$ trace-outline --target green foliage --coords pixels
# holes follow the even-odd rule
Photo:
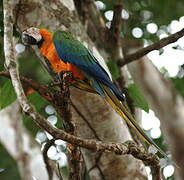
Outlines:
[[[0,179],[5,180],[19,180],[21,179],[18,171],[17,165],[14,159],[12,159],[12,158],[8,153],[4,147],[0,144],[0,156],[1,158],[0,163],[1,161],[0,166]]]
[[[171,79],[173,83],[173,85],[178,92],[179,94],[180,92],[180,96],[181,94],[183,98],[184,96],[184,77],[182,78],[171,78]]]
[[[6,107],[16,100],[16,95],[11,82],[10,80],[6,80],[8,81],[5,83],[0,91],[0,109],[2,109]]]
[[[28,96],[28,101],[35,106],[35,107],[38,112],[42,112],[44,107],[49,103],[41,96],[36,92],[33,93]]]
[[[119,70],[118,66],[117,65],[114,61],[109,61],[108,60],[107,65],[110,71],[113,78],[116,79],[120,77]]]
[[[39,129],[29,116],[25,114],[23,114],[22,117],[23,123],[26,128],[27,130],[28,128],[28,130],[34,138],[37,133]]]
[[[158,145],[159,145],[160,148],[165,152],[169,151],[168,150],[166,142],[165,143],[164,138],[162,135],[160,138],[154,139],[154,142]],[[162,158],[162,155],[159,153],[156,154],[159,155],[160,158]],[[148,121],[149,121],[149,120],[148,119]]]
[[[69,172],[67,167],[63,167],[61,168],[60,169],[60,170],[64,176],[69,177]]]
[[[128,93],[131,99],[132,99],[136,106],[137,106],[142,109],[146,112],[149,112],[149,107],[147,102],[144,96],[139,87],[135,84],[130,84],[128,87]]]

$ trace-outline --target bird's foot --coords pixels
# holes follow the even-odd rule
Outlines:
[[[72,73],[71,71],[60,71],[62,72],[58,72],[55,76],[54,75],[53,82],[48,84],[47,87],[49,87],[62,86],[63,82],[64,81],[68,81],[73,78]]]

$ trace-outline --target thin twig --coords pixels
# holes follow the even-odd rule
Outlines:
[[[100,173],[102,180],[106,180],[105,175],[104,177],[103,171],[102,171],[100,166],[97,164],[97,166],[96,166],[98,169]]]
[[[59,176],[59,180],[63,180],[63,177],[62,177],[59,165],[59,163],[57,163],[58,172]]]
[[[155,165],[159,164],[159,161],[157,156],[146,152],[141,148],[136,146],[132,141],[130,145],[130,141],[123,143],[106,143],[99,141],[89,139],[85,139],[71,135],[62,130],[52,126],[49,122],[38,113],[35,110],[29,103],[28,105],[27,103],[28,107],[27,109],[23,109],[33,120],[41,129],[45,130],[49,133],[57,140],[57,139],[61,139],[75,145],[89,149],[93,151],[100,152],[107,152],[105,153],[113,152],[120,155],[127,154],[132,154],[135,158],[143,160],[148,165]]]
[[[183,29],[179,31],[165,38],[164,38],[153,44],[141,49],[134,53],[130,54],[125,57],[125,59],[121,59],[118,61],[118,65],[121,66],[123,66],[134,61],[139,59],[144,56],[150,52],[154,50],[158,50],[166,46],[167,45],[175,42],[180,38],[184,36],[184,29]]]
[[[51,102],[53,95],[53,93],[52,92],[48,90],[47,86],[44,85],[36,82],[31,79],[29,79],[23,76],[20,76],[20,81],[24,84],[25,84],[37,92],[46,99],[50,102]],[[10,73],[8,72],[0,72],[0,76],[7,77],[7,78],[11,78],[10,75]]]
[[[49,180],[52,180],[53,176],[53,171],[52,167],[50,163],[50,161],[47,155],[47,153],[49,149],[53,144],[55,140],[53,139],[49,140],[44,146],[43,151],[43,158],[46,165],[47,173],[48,171]]]
[[[98,155],[95,161],[95,163],[88,171],[89,174],[91,170],[92,171],[95,167],[96,168],[98,169],[101,176],[102,180],[105,180],[105,176],[104,176],[103,172],[98,164],[100,160],[103,153],[102,152],[98,154],[96,155]]]

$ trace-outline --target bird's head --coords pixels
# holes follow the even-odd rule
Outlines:
[[[22,36],[22,42],[26,45],[39,45],[43,40],[43,38],[41,34],[40,33],[40,29],[33,27],[29,28],[27,30],[23,31]]]

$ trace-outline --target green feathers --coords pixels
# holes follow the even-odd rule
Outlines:
[[[79,56],[81,55],[85,55],[89,52],[88,51],[83,44],[68,33],[63,31],[57,31],[54,33],[53,40],[57,47],[58,44],[62,46],[62,51],[66,51],[64,52],[68,54],[68,55],[73,54],[78,54]]]

